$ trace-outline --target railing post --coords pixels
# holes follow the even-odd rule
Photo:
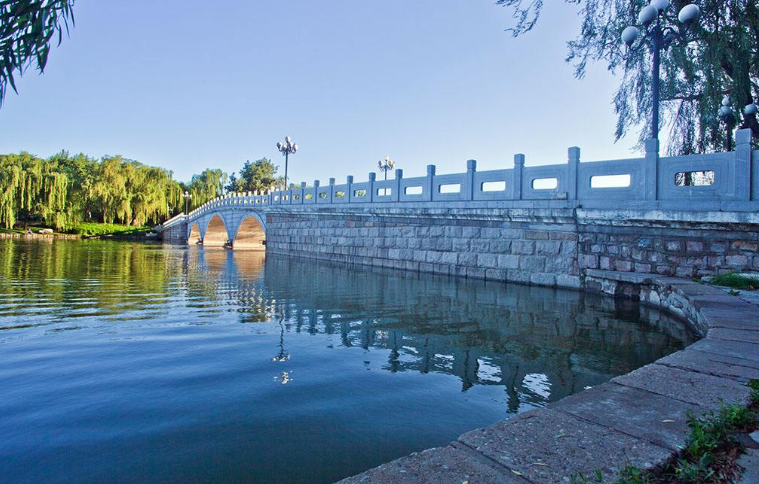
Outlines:
[[[752,131],[749,129],[741,129],[736,132],[736,145],[734,154],[732,174],[733,188],[730,198],[736,200],[749,201],[751,197],[751,162],[752,150],[751,143]]]
[[[403,177],[403,169],[397,169],[395,173],[395,182],[391,193],[393,201],[400,201],[400,197],[401,181]]]
[[[374,200],[375,195],[374,186],[376,178],[376,173],[374,172],[370,172],[369,175],[368,186],[367,201],[371,204]]]
[[[525,154],[516,154],[514,157],[513,189],[514,199],[517,200],[522,200],[523,173],[525,162]]]
[[[347,177],[347,200],[349,204],[352,201],[353,197],[353,189],[352,191],[353,179],[354,177],[351,175]]]
[[[645,157],[643,175],[644,200],[658,200],[658,194],[659,148],[659,139],[650,139],[645,141]]]
[[[314,199],[314,204],[318,204],[319,197],[319,193],[320,181],[318,180],[314,180],[314,186],[313,191],[314,191],[313,195]]]
[[[568,150],[567,184],[567,200],[576,200],[578,197],[578,175],[581,151],[579,147],[570,147]]]
[[[300,187],[300,204],[304,204],[305,202],[305,196],[306,182],[301,182]],[[289,197],[290,201],[290,203],[295,203],[293,202],[292,191]]]
[[[436,173],[436,165],[427,165],[427,175],[426,186],[424,192],[425,200],[429,201],[433,201],[434,178]]]
[[[329,181],[330,188],[329,197],[329,202],[331,205],[334,201],[334,186],[336,181],[335,178],[330,178]]]
[[[466,200],[470,201],[474,200],[474,188],[476,168],[476,160],[471,159],[467,161],[466,191],[464,195]]]

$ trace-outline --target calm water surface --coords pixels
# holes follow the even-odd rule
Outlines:
[[[0,240],[0,483],[33,482],[331,482],[411,452],[446,444],[466,431],[548,403],[631,370],[683,347],[692,340],[684,325],[650,309],[579,293],[338,265],[245,252],[92,241],[21,242]]]

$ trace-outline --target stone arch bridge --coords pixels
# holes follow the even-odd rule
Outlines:
[[[393,180],[378,180],[373,172],[365,182],[355,182],[350,175],[343,184],[315,182],[263,194],[231,193],[171,219],[158,228],[166,242],[215,247],[262,250],[277,253],[424,272],[561,287],[583,287],[598,270],[692,277],[731,271],[759,271],[759,151],[752,151],[750,130],[737,131],[735,152],[661,158],[657,140],[649,140],[643,158],[581,162],[579,148],[569,148],[567,161],[555,165],[525,166],[525,155],[516,155],[512,168],[478,172],[475,160],[468,161],[466,173],[438,174],[434,165],[428,166],[426,176],[407,178],[397,169]]]
[[[211,247],[226,247],[242,249],[265,250],[265,243],[266,223],[260,211],[251,209],[247,207],[232,206],[206,212],[188,220],[184,225],[186,234],[182,234],[189,244],[200,244]]]

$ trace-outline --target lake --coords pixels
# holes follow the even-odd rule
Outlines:
[[[447,444],[459,435],[607,381],[684,347],[695,339],[682,322],[636,303],[576,292],[343,265],[250,252],[106,241],[26,241],[0,240],[0,482],[122,482],[329,483],[415,451]]]

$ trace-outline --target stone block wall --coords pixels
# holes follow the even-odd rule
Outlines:
[[[700,214],[701,219],[684,220],[671,214],[659,214],[658,218],[628,217],[612,220],[597,218],[595,213],[583,216],[578,224],[578,262],[581,270],[591,269],[612,270],[624,272],[648,273],[689,278],[735,271],[759,271],[759,224],[749,222],[750,216],[735,220],[727,213]]]
[[[293,209],[267,212],[267,250],[275,253],[300,255],[329,260],[484,279],[519,282],[550,286],[580,287],[577,259],[577,236],[571,210],[563,209],[523,210],[491,209],[400,212],[392,209],[355,210],[349,213]]]
[[[583,286],[586,269],[599,269],[691,277],[730,271],[759,270],[759,221],[754,214],[693,213],[604,210],[585,210],[560,206],[560,202],[548,202],[543,207],[519,208],[489,208],[483,204],[442,209],[429,205],[404,208],[354,207],[337,209],[309,207],[268,207],[266,212],[267,250],[274,253],[303,256],[335,261],[475,278],[562,287],[578,288]]]

